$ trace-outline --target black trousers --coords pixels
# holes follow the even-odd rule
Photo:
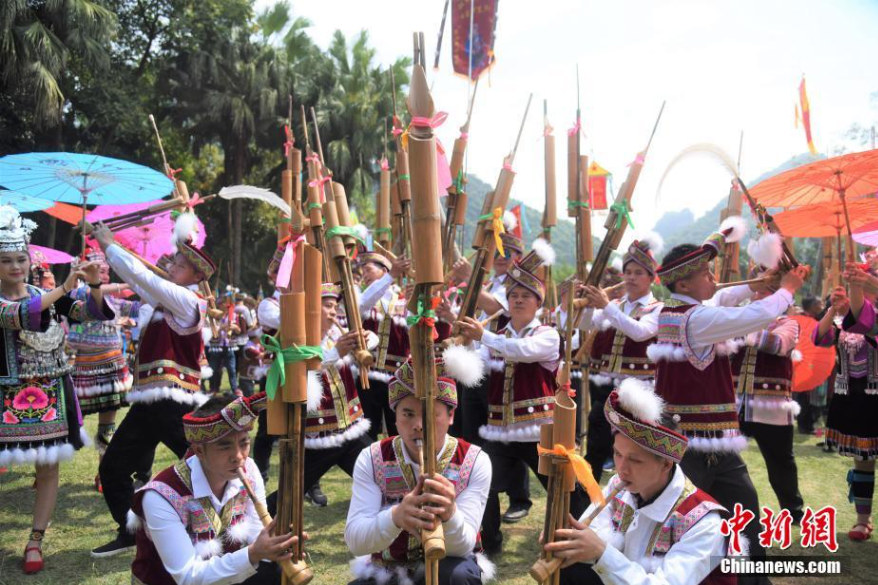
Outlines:
[[[499,493],[510,490],[514,475],[511,471],[516,464],[522,462],[535,473],[543,487],[547,488],[548,478],[538,474],[538,455],[536,442],[520,443],[521,442],[505,443],[486,440],[484,448],[490,457],[492,465],[492,477],[491,486],[482,522],[482,542],[485,549],[490,551],[498,549],[502,544],[503,538],[500,529],[501,517],[500,512]],[[571,495],[570,504],[570,512],[574,517],[579,518],[588,505],[588,498],[579,484]]]
[[[465,557],[447,557],[439,561],[439,585],[481,585],[481,570],[472,554]],[[348,585],[377,585],[378,581],[374,578],[352,580]],[[425,581],[422,570],[414,576],[413,580],[416,585],[423,585]],[[398,585],[398,580],[394,577],[387,581],[381,583],[384,585]]]
[[[804,502],[798,486],[797,466],[793,450],[793,440],[794,430],[792,425],[773,425],[749,422],[741,422],[741,429],[746,435],[755,439],[765,461],[770,484],[778,498],[780,506],[790,511],[794,519],[800,520],[803,513]]]
[[[132,474],[142,469],[144,462],[154,455],[156,448],[160,442],[170,449],[178,458],[182,458],[189,446],[183,431],[182,417],[194,409],[193,405],[179,403],[166,399],[148,403],[135,403],[117,428],[100,463],[99,472],[104,498],[120,532],[125,531],[126,517],[134,493]]]
[[[796,418],[799,432],[811,434],[814,430],[815,417],[811,403],[811,399],[812,391],[793,393],[793,399],[800,405],[800,411]]]
[[[761,511],[756,490],[749,475],[746,465],[738,453],[707,453],[687,450],[680,464],[683,471],[695,486],[705,491],[732,514],[735,504],[740,503],[744,509],[751,511],[754,515],[754,520],[749,523],[743,532],[749,541],[750,557],[765,557],[765,549],[760,546],[758,536],[762,528],[760,523]]]
[[[363,449],[370,446],[368,435],[363,435],[358,438],[347,442],[340,446],[328,449],[305,449],[304,472],[304,486],[311,486],[319,482],[320,478],[334,466],[340,467],[348,476],[352,477],[356,461]]]
[[[257,570],[256,574],[241,582],[241,585],[281,585],[282,572],[278,564],[273,562],[259,562],[257,566]]]
[[[252,457],[263,478],[265,483],[268,479],[270,461],[273,445],[277,437],[267,434],[267,412],[264,410],[259,413],[257,431],[252,444]],[[260,391],[265,391],[266,385],[266,379],[260,380]]]
[[[459,406],[455,414],[455,419],[460,417],[462,421],[462,438],[470,443],[483,446],[485,442],[479,434],[479,428],[488,422],[487,378],[479,386],[473,387],[459,385],[458,398]],[[523,462],[518,461],[507,470],[511,475],[509,487],[506,491],[509,497],[511,507],[529,509],[533,506],[530,496],[528,467]]]
[[[369,379],[370,389],[362,389],[357,381],[360,400],[365,416],[370,420],[371,424],[369,435],[373,441],[377,441],[386,424],[387,437],[398,435],[395,420],[395,413],[390,409],[387,382]]]
[[[603,582],[594,570],[592,564],[581,563],[580,562],[560,570],[560,585],[602,585]]]
[[[613,439],[610,425],[603,412],[605,402],[614,388],[612,384],[600,385],[590,382],[589,387],[591,401],[586,438],[586,453],[585,458],[591,467],[595,479],[600,482],[603,471],[603,465],[613,454]]]

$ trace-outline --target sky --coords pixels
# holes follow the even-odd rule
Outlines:
[[[558,198],[566,197],[566,130],[575,123],[577,64],[580,72],[583,129],[582,152],[613,173],[614,188],[619,188],[636,153],[645,147],[662,101],[668,102],[633,197],[633,234],[646,232],[665,211],[689,208],[697,218],[727,196],[730,176],[708,157],[693,157],[676,166],[663,184],[660,201],[656,200],[657,185],[669,162],[683,149],[695,143],[711,142],[737,157],[740,136],[743,131],[741,175],[746,182],[807,149],[803,129],[793,127],[799,81],[806,75],[814,139],[817,149],[824,153],[843,144],[843,134],[855,121],[866,126],[878,123],[878,103],[869,96],[878,90],[878,70],[873,61],[878,52],[878,1],[766,0],[622,0],[599,2],[568,0],[499,0],[494,66],[480,83],[469,134],[467,170],[492,184],[497,178],[505,154],[510,151],[530,92],[534,98],[514,166],[517,173],[511,196],[541,211],[545,205],[542,104],[548,99],[549,123],[555,128]],[[466,118],[468,88],[466,79],[452,75],[450,19],[446,26],[439,72],[431,70],[444,0],[324,0],[309,2],[293,0],[292,12],[313,22],[308,34],[325,49],[337,28],[350,39],[364,28],[377,52],[376,65],[385,65],[412,52],[412,31],[424,31],[427,48],[428,77],[437,109],[449,112],[448,120],[436,133],[449,148]],[[273,4],[273,0],[256,0],[257,11]],[[602,233],[603,219],[595,219],[595,235]]]

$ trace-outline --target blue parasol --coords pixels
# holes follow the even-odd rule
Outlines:
[[[11,206],[21,213],[39,211],[46,209],[53,206],[53,202],[47,199],[34,198],[15,191],[5,190],[0,190],[0,205]]]
[[[163,198],[174,190],[173,182],[163,174],[144,166],[117,159],[91,154],[80,154],[60,152],[35,152],[10,155],[0,158],[0,186],[37,198],[82,205],[84,220],[86,204],[121,204],[145,202]],[[83,251],[85,247],[85,234],[83,229]]]
[[[81,205],[86,204],[121,204],[151,201],[165,197],[173,190],[174,185],[168,177],[150,168],[125,161],[91,154],[79,154],[59,152],[51,153],[36,152],[10,155],[0,158],[0,185],[32,197]]]

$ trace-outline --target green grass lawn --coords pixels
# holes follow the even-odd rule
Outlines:
[[[33,499],[33,470],[24,467],[14,468],[0,476],[0,584],[124,584],[130,582],[129,568],[133,553],[123,554],[110,559],[92,560],[89,550],[110,540],[115,529],[102,497],[94,490],[92,481],[97,469],[97,453],[92,449],[84,449],[61,467],[61,486],[57,510],[44,542],[47,568],[37,576],[25,577],[20,568],[22,553],[30,528]],[[817,508],[832,504],[839,510],[837,527],[840,550],[836,555],[844,559],[848,573],[842,576],[807,578],[777,578],[772,581],[785,585],[804,583],[818,585],[878,582],[878,540],[855,544],[849,542],[845,534],[854,522],[853,506],[847,502],[846,474],[851,461],[822,451],[816,445],[818,438],[796,435],[796,449],[801,489],[807,505]],[[348,563],[350,556],[344,544],[343,535],[351,481],[342,471],[335,469],[322,479],[322,488],[331,501],[326,508],[306,507],[306,529],[312,537],[309,547],[317,584],[344,584],[349,580]],[[504,527],[506,539],[503,557],[498,562],[499,583],[519,585],[532,584],[527,570],[538,555],[537,539],[541,526],[545,497],[537,481],[531,478],[535,505],[530,516],[518,524]],[[744,455],[760,495],[760,503],[777,510],[778,504],[769,484],[761,456],[754,443]],[[771,555],[825,554],[824,548],[804,551],[796,545],[800,534],[794,526],[794,545],[786,551],[771,551]],[[160,446],[154,468],[156,472],[173,463],[172,453]],[[275,453],[268,490],[275,489],[277,464]],[[87,418],[88,432],[94,435],[97,417]]]

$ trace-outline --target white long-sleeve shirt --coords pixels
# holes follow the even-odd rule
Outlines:
[[[391,505],[382,505],[382,495],[379,486],[375,483],[370,449],[366,448],[360,454],[355,465],[351,500],[345,530],[345,543],[356,557],[386,550],[402,531],[393,522]],[[449,521],[443,523],[447,556],[462,557],[472,552],[481,523],[491,482],[492,469],[489,457],[483,452],[476,457],[468,485],[455,499],[456,511]],[[419,476],[419,467],[404,448],[404,457],[407,464],[412,466],[415,476]],[[440,448],[437,458],[442,454]],[[447,435],[443,447],[448,440]]]
[[[640,320],[634,319],[631,315],[635,308],[645,307],[655,300],[651,292],[631,302],[626,294],[619,304],[611,302],[602,310],[595,311],[590,323],[599,323],[605,318],[611,326],[633,340],[639,342],[645,341],[655,336],[658,329],[658,318],[661,307],[656,307],[650,312],[642,316]],[[588,324],[585,314],[580,324]]]
[[[482,337],[480,350],[484,361],[488,363],[491,358],[489,350],[493,350],[500,354],[506,359],[514,362],[531,363],[538,362],[547,369],[552,370],[556,369],[560,358],[559,353],[560,336],[557,330],[551,327],[543,327],[532,335],[528,334],[541,325],[539,319],[535,318],[519,332],[513,328],[511,322],[505,328],[511,333],[510,337],[485,330]]]
[[[143,498],[144,521],[164,567],[178,585],[222,585],[240,583],[256,573],[256,567],[251,564],[246,546],[234,552],[204,559],[198,555],[186,530],[173,506],[162,496],[150,489]],[[242,485],[239,479],[230,480],[227,484],[222,498],[218,499],[211,489],[197,456],[186,459],[191,471],[192,491],[194,498],[208,498],[216,511],[220,512],[225,504],[242,490]],[[265,490],[262,478],[252,459],[248,459],[246,465],[256,498],[265,504]],[[253,542],[261,529],[261,523],[252,502],[248,500],[245,508],[246,520],[252,528],[247,542]]]
[[[720,530],[722,520],[718,512],[709,512],[684,533],[680,541],[673,544],[667,554],[662,557],[655,556],[645,557],[647,547],[657,526],[664,523],[685,485],[685,476],[679,466],[675,466],[674,474],[668,486],[653,502],[638,509],[633,495],[626,491],[621,492],[620,498],[635,509],[634,515],[620,548],[618,548],[618,532],[613,539],[612,512],[609,504],[591,523],[591,529],[608,544],[593,568],[605,585],[697,585],[715,568],[726,553],[726,544]],[[583,521],[595,506],[591,505],[579,520]],[[604,496],[608,495],[611,487],[604,488]]]
[[[746,284],[722,290],[707,304],[701,304],[693,310],[687,323],[687,338],[693,352],[697,357],[702,358],[707,355],[713,345],[763,329],[773,322],[777,317],[785,313],[793,301],[793,295],[783,288],[766,298],[741,307],[736,306],[751,296],[752,292]],[[698,301],[686,295],[674,293],[671,297],[684,303],[699,305]]]
[[[385,300],[389,302],[392,292],[393,279],[388,272],[378,279],[374,281],[363,290],[359,299],[359,310],[361,315],[365,315],[380,301]]]
[[[276,330],[280,330],[280,312],[279,301],[280,295],[280,291],[275,291],[271,297],[262,299],[259,304],[257,310],[257,317],[261,326]]]
[[[153,273],[120,246],[113,244],[105,252],[108,263],[119,275],[141,298],[144,302],[155,308],[160,307],[171,314],[175,321],[183,328],[189,328],[198,323],[206,308],[206,301],[199,298],[195,291],[198,286],[186,287],[177,285]],[[155,310],[151,317],[152,322],[162,317],[162,310]]]

